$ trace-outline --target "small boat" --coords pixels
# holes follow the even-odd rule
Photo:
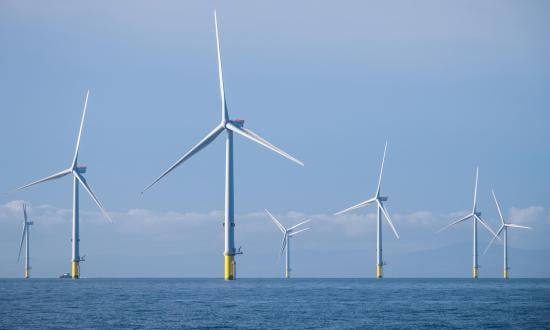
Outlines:
[[[58,277],[60,278],[64,278],[62,279],[67,278],[71,278],[71,277],[70,273],[63,273],[63,274]]]

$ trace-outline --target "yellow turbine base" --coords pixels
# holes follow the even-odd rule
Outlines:
[[[379,279],[383,277],[383,269],[382,265],[377,265],[376,272],[376,278]]]
[[[235,279],[234,268],[234,256],[232,255],[226,255],[224,256],[225,262],[225,272],[224,279],[227,280],[233,280]]]
[[[503,273],[503,275],[504,279],[508,279],[509,277],[508,271],[506,268]]]
[[[27,270],[25,270],[25,273],[24,278],[27,279],[30,277],[30,272],[27,268]]]
[[[72,261],[72,269],[71,273],[72,275],[72,279],[78,279],[80,274],[79,261]]]
[[[474,267],[472,273],[473,278],[476,279],[477,279],[479,275],[479,271],[477,267]]]

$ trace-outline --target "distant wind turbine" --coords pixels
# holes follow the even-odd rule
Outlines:
[[[374,203],[376,204],[377,214],[377,255],[376,278],[383,278],[383,267],[384,263],[382,257],[382,214],[383,214],[396,237],[399,239],[399,236],[392,222],[388,212],[382,202],[388,201],[388,197],[380,195],[382,177],[385,159],[386,158],[387,142],[386,142],[379,176],[378,185],[374,196],[370,199],[338,212],[334,215],[339,215],[368,205]]]
[[[83,175],[86,171],[87,167],[78,165],[79,146],[81,138],[88,100],[90,91],[88,90],[85,97],[84,104],[84,108],[78,136],[74,155],[70,167],[64,170],[16,189],[15,191],[19,190],[48,181],[60,178],[69,175],[73,175],[73,215],[72,246],[72,260],[71,275],[73,279],[78,279],[80,276],[80,268],[79,263],[85,260],[80,257],[79,246],[79,183],[81,184],[108,220],[112,223],[111,218],[97,198]]]
[[[234,256],[240,253],[235,249],[234,234],[234,187],[233,164],[233,132],[261,145],[302,166],[305,164],[288,154],[249,129],[244,128],[244,120],[235,119],[231,120],[228,113],[224,87],[220,49],[218,26],[216,12],[214,13],[217,49],[218,71],[219,77],[221,104],[221,122],[197,144],[186,153],[142,191],[142,194],[176,168],[215,140],[218,135],[224,131],[227,133],[226,138],[226,156],[225,179],[225,217],[224,221],[225,239],[224,264],[225,271],[224,276],[225,280],[235,280],[235,263]]]
[[[24,241],[25,243],[25,265],[24,278],[27,279],[30,277],[30,269],[31,271],[30,262],[30,235],[29,237],[30,227],[33,223],[32,221],[28,221],[27,208],[25,203],[22,204],[23,216],[23,229],[20,246],[18,257],[18,262],[19,262]]]
[[[497,208],[501,225],[497,232],[495,237],[491,240],[484,252],[483,255],[488,251],[495,239],[499,236],[502,231],[503,235],[503,240],[504,260],[503,275],[504,279],[508,279],[509,275],[508,258],[508,243],[507,239],[508,233],[508,228],[513,228],[532,229],[531,227],[514,224],[505,222],[502,214],[500,206],[495,195],[494,191],[492,189],[492,194]]]
[[[291,278],[290,257],[290,238],[298,234],[310,229],[309,227],[297,230],[301,226],[311,221],[312,220],[308,219],[293,226],[289,228],[284,227],[266,208],[265,210],[266,212],[275,224],[281,231],[283,234],[283,240],[281,246],[281,256],[286,249],[285,275],[285,278]]]
[[[477,224],[478,222],[484,226],[495,238],[497,236],[493,231],[481,217],[481,213],[477,209],[477,200],[478,178],[478,168],[476,168],[474,195],[472,211],[465,216],[453,222],[439,230],[438,232],[445,230],[450,227],[461,222],[471,219],[473,219],[473,263],[472,278],[477,279],[479,275],[478,253]]]

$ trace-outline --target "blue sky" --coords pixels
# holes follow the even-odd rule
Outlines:
[[[374,209],[362,209],[338,219],[330,214],[372,196],[385,140],[389,142],[383,189],[402,239],[397,241],[384,229],[388,276],[469,276],[471,261],[471,228],[467,224],[437,235],[433,233],[471,206],[475,166],[480,165],[479,207],[495,229],[497,215],[489,194],[493,187],[507,213],[516,221],[536,227],[533,231],[512,232],[512,276],[550,276],[548,238],[550,223],[549,182],[550,154],[550,44],[549,5],[543,1],[432,1],[406,2],[331,1],[230,2],[177,1],[59,2],[2,1],[0,5],[0,112],[0,137],[3,146],[0,185],[6,191],[69,166],[71,160],[86,88],[92,89],[79,160],[90,168],[86,176],[116,222],[109,226],[88,198],[82,198],[82,250],[89,260],[83,267],[83,276],[221,276],[223,237],[222,228],[224,149],[221,138],[139,198],[139,192],[219,122],[219,97],[212,9],[218,8],[225,82],[230,115],[305,162],[304,169],[242,138],[236,138],[236,184],[237,242],[246,252],[239,259],[239,276],[278,276],[279,232],[260,211],[268,207],[286,223],[312,216],[312,230],[295,241],[296,276],[374,276]],[[36,225],[33,229],[33,272],[38,276],[54,276],[69,269],[71,184],[68,178],[14,194],[0,195],[0,276],[19,276],[23,266],[15,263],[21,227],[17,201],[28,201]],[[500,276],[500,246],[481,259],[482,275]],[[484,248],[489,236],[480,236],[480,247]],[[417,266],[430,259],[429,266]]]

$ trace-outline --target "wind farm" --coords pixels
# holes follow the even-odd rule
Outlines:
[[[0,82],[0,245],[0,329],[170,329],[174,328],[237,329],[477,329],[548,329],[550,278],[550,152],[550,47],[549,2],[516,0],[443,2],[431,1],[271,2],[247,0],[215,3],[204,1],[31,2],[4,1],[0,6],[0,42],[3,46]]]

